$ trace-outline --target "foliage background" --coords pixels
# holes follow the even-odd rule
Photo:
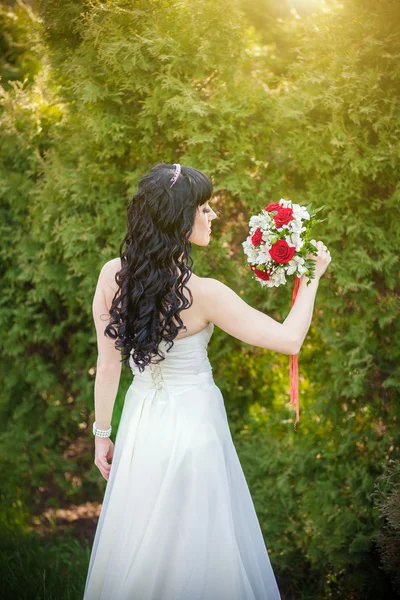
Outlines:
[[[41,0],[35,3],[7,2],[0,7],[0,181],[2,297],[0,301],[2,386],[0,392],[2,488],[1,526],[10,532],[1,550],[3,568],[16,573],[21,547],[37,565],[3,581],[3,597],[23,597],[22,589],[35,589],[46,598],[39,581],[52,556],[59,561],[60,581],[69,581],[64,598],[80,597],[85,573],[68,568],[87,556],[93,533],[83,506],[101,501],[105,485],[93,463],[92,423],[96,348],[90,305],[101,265],[115,256],[125,228],[125,207],[141,175],[157,162],[178,162],[202,169],[213,179],[218,216],[208,248],[192,247],[196,273],[222,280],[253,306],[282,322],[290,310],[291,289],[262,290],[250,277],[241,246],[251,213],[283,196],[303,204],[325,205],[325,221],[314,234],[330,248],[333,260],[319,286],[312,325],[300,355],[300,422],[293,431],[294,414],[289,404],[289,358],[244,344],[216,329],[209,350],[215,378],[224,395],[232,434],[248,481],[283,598],[394,598],[398,594],[399,498],[399,274],[397,209],[399,201],[399,4],[393,0],[298,1],[258,0],[181,0],[125,1]],[[112,420],[116,432],[131,373],[124,371]],[[48,549],[41,560],[33,533],[41,535]],[[71,545],[59,545],[57,532],[71,533]],[[77,520],[59,516],[73,506]],[[48,584],[61,597],[57,577]]]

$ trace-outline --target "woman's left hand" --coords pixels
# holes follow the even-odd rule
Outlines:
[[[99,469],[104,479],[108,480],[111,466],[107,461],[112,459],[114,451],[114,444],[110,438],[102,438],[98,436],[95,436],[95,457],[94,462]]]

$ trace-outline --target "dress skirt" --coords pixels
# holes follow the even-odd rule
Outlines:
[[[114,454],[92,550],[83,600],[280,600],[280,595],[248,486],[231,436],[222,394],[210,371],[178,377],[164,386],[136,376],[127,392],[115,443]]]

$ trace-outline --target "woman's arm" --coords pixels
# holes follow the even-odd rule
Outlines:
[[[289,325],[280,323],[264,313],[250,306],[240,296],[224,283],[212,278],[204,278],[204,292],[201,296],[202,309],[206,319],[212,322],[227,333],[243,342],[259,347],[289,355],[297,354],[299,348],[300,336],[296,328]]]
[[[230,288],[218,280],[206,278],[205,292],[202,298],[203,308],[206,317],[221,329],[245,343],[289,355],[298,354],[308,330],[311,321],[314,303],[319,281],[317,278],[307,287],[303,276],[300,283],[297,297],[294,305],[285,321],[281,323],[249,305]]]
[[[283,325],[288,326],[296,332],[296,337],[298,341],[298,346],[295,354],[299,353],[310,326],[313,312],[316,294],[319,283],[319,277],[315,277],[307,287],[308,277],[303,275],[300,279],[300,282],[295,302],[287,318],[284,320]]]
[[[122,365],[120,351],[115,348],[115,341],[103,335],[110,318],[109,311],[114,295],[117,290],[117,285],[115,281],[115,274],[119,268],[120,259],[114,259],[105,264],[100,272],[92,304],[92,310],[97,336],[98,357],[94,390],[95,402],[95,415],[96,427],[100,429],[108,429],[111,423],[112,415],[119,384]]]
[[[210,278],[204,278],[200,300],[203,313],[206,318],[214,323],[220,328],[243,342],[282,353],[292,355],[298,354],[306,336],[311,322],[315,299],[320,279],[331,260],[330,254],[320,240],[317,244],[318,252],[315,269],[315,279],[307,286],[308,277],[302,276],[294,305],[285,321],[281,323],[249,305],[229,287],[217,280]]]

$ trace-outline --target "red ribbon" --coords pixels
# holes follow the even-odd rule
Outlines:
[[[291,406],[296,405],[296,420],[294,426],[295,431],[296,429],[296,423],[300,420],[299,415],[298,383],[298,355],[290,355],[289,360],[290,382],[291,390],[290,399],[291,397],[290,404]],[[292,298],[292,308],[296,299],[300,281],[300,277],[296,276]]]

